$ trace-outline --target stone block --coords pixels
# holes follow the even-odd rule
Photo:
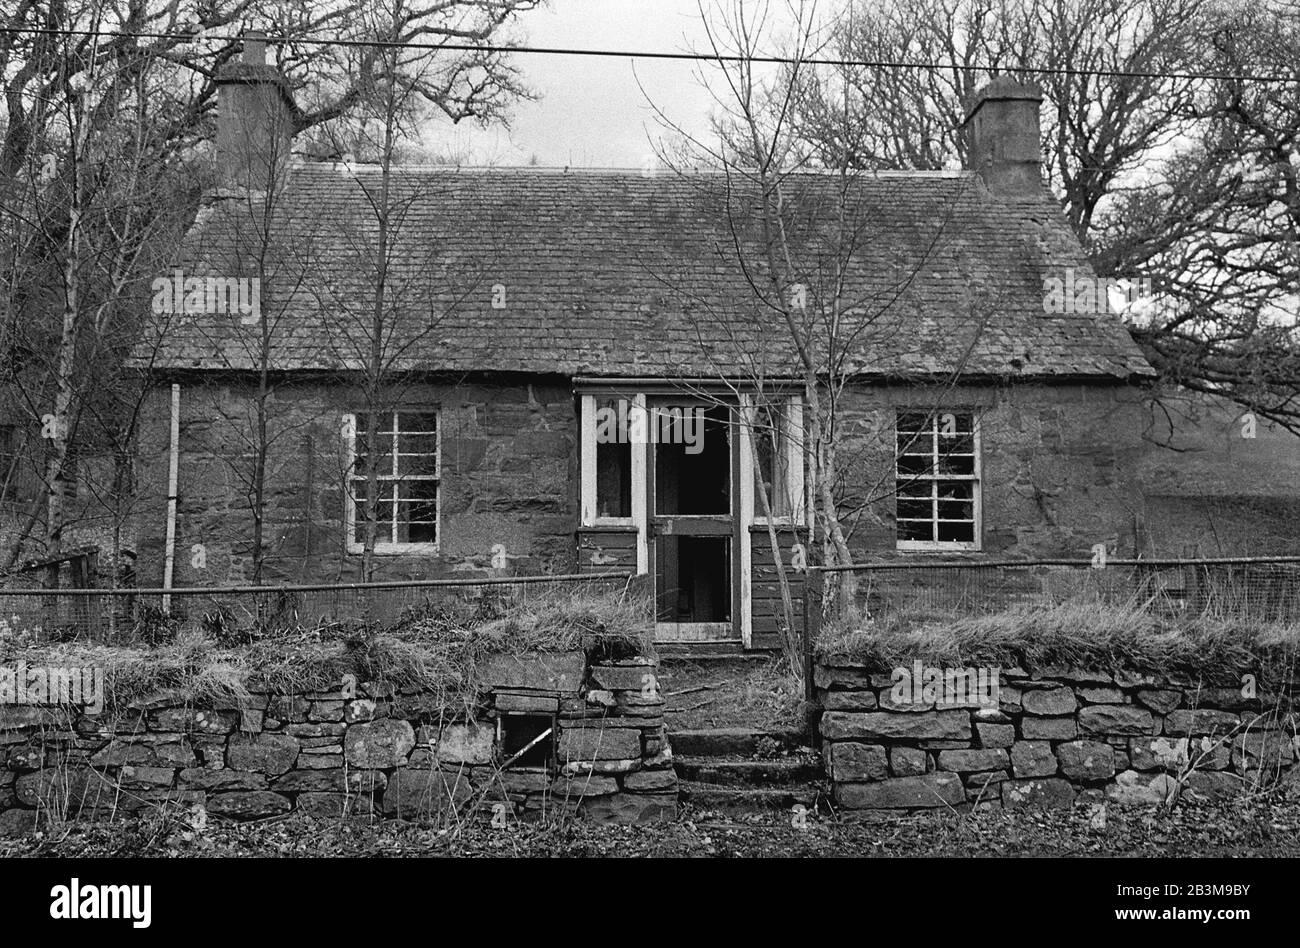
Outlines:
[[[1079,728],[1082,734],[1088,736],[1143,736],[1155,734],[1156,723],[1149,711],[1132,705],[1093,705],[1083,708],[1078,715]]]
[[[372,722],[360,723],[348,727],[344,739],[344,752],[349,766],[365,769],[384,769],[400,766],[415,747],[414,731],[406,720],[381,719]]]
[[[823,713],[820,726],[822,735],[829,740],[876,741],[905,740],[971,740],[970,713],[960,710],[907,713],[882,711],[858,713],[837,711]]]
[[[445,764],[487,765],[492,762],[495,743],[495,728],[489,722],[475,722],[446,725],[439,734],[436,746],[436,755],[439,762]]]
[[[1052,687],[1054,688],[1031,689],[1024,692],[1021,699],[1022,708],[1026,714],[1041,716],[1060,716],[1072,713],[1078,706],[1073,690],[1066,687]]]
[[[927,754],[923,750],[905,747],[890,747],[889,751],[890,769],[892,774],[897,777],[917,776],[925,774],[929,768]]]
[[[1109,744],[1083,740],[1067,742],[1057,745],[1055,749],[1056,756],[1060,764],[1061,773],[1073,780],[1083,782],[1094,782],[1108,779],[1115,774],[1115,751]]]
[[[1192,736],[1225,734],[1236,729],[1240,723],[1239,716],[1230,712],[1211,709],[1181,709],[1170,712],[1164,719],[1164,734],[1172,736]]]
[[[833,792],[839,805],[851,809],[904,809],[952,806],[965,802],[965,791],[958,774],[936,772],[918,776],[892,778],[872,783],[837,783]]]
[[[977,720],[975,724],[976,738],[980,746],[988,748],[1009,748],[1015,743],[1015,725],[987,723]]]
[[[494,655],[480,670],[480,677],[490,688],[551,692],[577,693],[582,685],[586,669],[586,658],[582,650],[550,653],[535,652],[518,655],[502,654]],[[634,676],[635,684],[613,685],[607,687],[641,687],[643,674],[648,673],[642,666],[619,670],[600,666],[609,672],[609,677],[622,682],[625,676]]]
[[[641,758],[641,733],[639,729],[615,727],[591,727],[567,728],[561,730],[558,746],[559,760],[561,764],[577,761],[636,759]]]
[[[292,768],[300,753],[300,745],[293,737],[279,734],[262,733],[255,736],[236,734],[231,738],[226,751],[226,761],[229,767],[239,770],[256,772],[273,776],[283,774]]]
[[[886,747],[849,742],[835,742],[826,745],[825,750],[830,778],[837,781],[860,782],[872,781],[885,779],[889,773]]]
[[[1054,776],[1058,772],[1059,763],[1047,741],[1019,741],[1011,749],[1012,770],[1015,776],[1019,778]]]
[[[1046,717],[1035,717],[1027,715],[1020,722],[1021,736],[1026,740],[1034,741],[1045,740],[1071,740],[1078,736],[1078,729],[1075,718],[1071,717],[1050,718]]]
[[[1005,749],[995,748],[990,749],[946,750],[940,752],[938,758],[938,770],[965,773],[1002,770],[1010,767],[1010,757]]]

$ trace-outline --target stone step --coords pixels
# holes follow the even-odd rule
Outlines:
[[[723,642],[657,644],[656,651],[661,664],[668,662],[704,662],[733,660],[738,659],[760,662],[772,660],[770,654],[763,652],[747,652],[739,641],[727,641]]]
[[[697,811],[712,811],[726,813],[750,813],[759,811],[790,810],[798,804],[814,811],[823,792],[822,787],[816,784],[793,784],[787,787],[767,788],[730,787],[690,781],[679,781],[679,802]]]
[[[766,760],[676,756],[674,766],[679,779],[701,784],[728,786],[747,786],[753,788],[775,788],[797,783],[817,782],[823,775],[821,760],[816,755],[800,755],[791,757]]]
[[[751,757],[758,753],[762,738],[774,739],[780,747],[793,750],[805,744],[804,736],[796,731],[766,731],[749,728],[712,728],[704,729],[670,730],[669,738],[674,754],[687,757]]]

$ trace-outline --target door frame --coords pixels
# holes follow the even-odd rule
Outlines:
[[[731,470],[732,520],[732,617],[726,642],[739,640],[746,649],[751,647],[753,622],[752,607],[752,528],[754,524],[754,475],[750,448],[752,400],[742,393],[738,404],[732,404]],[[683,392],[680,384],[665,382],[600,381],[593,379],[575,385],[579,406],[580,524],[587,528],[607,523],[595,515],[595,409],[599,399],[622,398],[644,410],[653,399],[684,404],[693,398],[699,404],[714,404],[724,399],[730,402],[733,389],[721,386],[706,399]],[[636,529],[636,572],[655,577],[655,556],[652,508],[653,447],[648,437],[645,442],[632,444],[632,517],[616,524]],[[701,382],[696,389],[713,389]]]
[[[740,405],[725,397],[714,399],[688,394],[670,392],[647,395],[644,404],[647,412],[650,431],[654,431],[654,410],[660,406],[701,407],[718,407],[720,402],[727,408],[728,509],[726,514],[698,515],[661,515],[656,512],[656,439],[651,435],[646,442],[646,487],[644,501],[650,572],[655,582],[656,596],[658,592],[658,569],[659,537],[668,535],[722,537],[728,539],[729,563],[730,620],[725,622],[676,623],[655,621],[656,641],[673,642],[694,642],[743,641],[741,617],[748,611],[748,603],[742,588],[742,575],[748,573],[747,550],[742,548],[741,514],[746,499],[740,496],[740,440],[738,436]]]

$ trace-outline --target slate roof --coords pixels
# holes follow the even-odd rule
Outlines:
[[[781,315],[760,302],[753,284],[766,288],[753,188],[717,173],[520,169],[409,168],[395,174],[388,351],[395,366],[452,372],[495,371],[614,377],[796,376],[798,366]],[[844,272],[845,298],[856,302],[845,321],[857,334],[844,368],[867,375],[924,376],[954,371],[986,376],[1131,378],[1152,372],[1117,317],[1043,313],[1043,279],[1068,267],[1092,273],[1050,192],[1012,201],[989,194],[971,172],[882,174],[853,181],[847,200],[856,247]],[[379,232],[370,200],[381,184],[378,169],[320,163],[297,165],[271,216],[262,306],[274,370],[335,369],[358,365],[366,343]],[[225,314],[168,317],[151,363],[158,369],[250,369],[256,367],[262,329]],[[185,275],[254,273],[264,218],[245,198],[228,197],[206,204],[178,254]],[[832,175],[804,174],[787,179],[787,198],[800,215],[789,227],[814,313],[817,288],[830,284],[838,257],[828,252],[841,182]]]

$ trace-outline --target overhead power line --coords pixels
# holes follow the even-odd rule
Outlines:
[[[1010,72],[1037,75],[1092,76],[1114,78],[1176,79],[1278,83],[1300,83],[1300,77],[1251,74],[1181,72],[1153,72],[1055,67],[1004,67],[1000,69],[984,66],[930,61],[926,62],[811,57],[800,59],[782,56],[525,46],[521,45],[499,46],[477,43],[398,41],[303,36],[289,37],[266,36],[267,45],[299,44],[325,46],[422,49],[447,51],[729,63],[848,67],[942,71]],[[240,42],[244,37],[219,34],[145,32],[120,32],[93,30],[0,27],[0,34],[47,35],[127,39],[169,40],[183,42]]]

